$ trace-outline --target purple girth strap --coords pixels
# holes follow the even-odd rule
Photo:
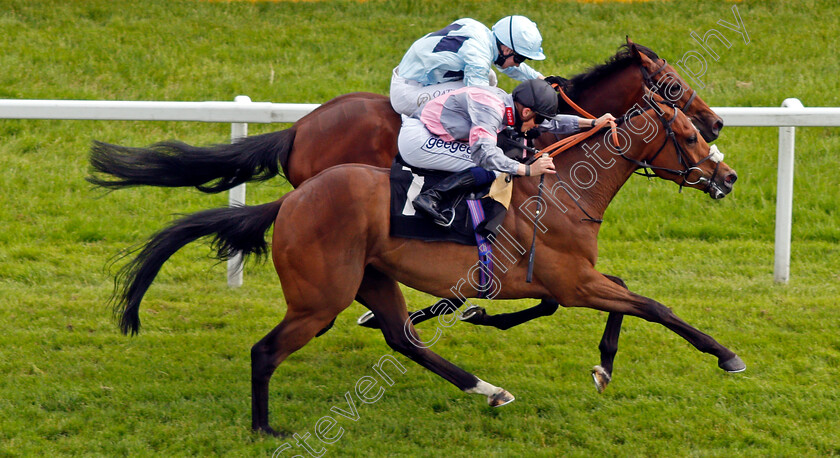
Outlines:
[[[477,232],[475,232],[475,236],[477,244],[479,261],[480,262],[479,279],[480,284],[478,290],[479,294],[478,298],[487,298],[487,293],[491,290],[492,272],[493,268],[492,257],[492,247],[489,241]],[[485,217],[484,211],[480,200],[468,199],[467,202],[474,230],[484,221]]]

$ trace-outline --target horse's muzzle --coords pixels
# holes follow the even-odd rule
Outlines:
[[[725,197],[728,193],[732,191],[734,184],[737,180],[737,173],[732,169],[729,173],[724,174],[712,181],[705,179],[708,185],[707,192],[712,198],[717,200]]]

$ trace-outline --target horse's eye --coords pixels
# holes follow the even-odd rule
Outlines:
[[[685,92],[685,91],[679,83],[675,83],[668,86],[667,91],[666,97],[676,102]]]
[[[692,135],[687,139],[687,143],[692,144],[693,144],[697,143],[698,139],[696,135]]]

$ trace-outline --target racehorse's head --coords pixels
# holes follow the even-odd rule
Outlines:
[[[676,182],[682,187],[690,187],[702,190],[715,199],[721,199],[731,191],[737,178],[736,172],[723,162],[724,155],[714,146],[710,146],[702,137],[686,115],[671,103],[654,94],[649,102],[650,109],[640,114],[632,113],[632,117],[626,118],[627,129],[639,134],[641,125],[655,125],[659,132],[648,137],[648,144],[639,158],[624,157],[635,163],[641,168],[651,169],[653,175]],[[639,119],[641,115],[647,119]]]
[[[652,51],[645,47],[632,42],[628,37],[626,42],[632,53],[638,54],[641,60],[643,75],[649,88],[679,108],[689,117],[707,142],[711,142],[717,139],[723,126],[723,121],[677,72],[666,60],[660,58]]]

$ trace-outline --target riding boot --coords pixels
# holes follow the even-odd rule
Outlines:
[[[422,192],[414,199],[412,203],[415,209],[428,216],[437,224],[446,227],[450,226],[454,219],[454,209],[449,209],[443,210],[439,208],[441,200],[449,194],[460,192],[474,188],[477,183],[474,175],[469,169],[455,173],[447,177],[434,186]],[[446,214],[452,214],[448,218]]]

